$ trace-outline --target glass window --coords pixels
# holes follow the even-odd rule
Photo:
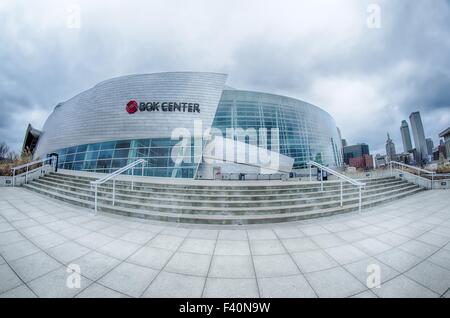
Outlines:
[[[99,152],[98,151],[94,151],[92,152],[88,152],[87,151],[86,156],[85,160],[97,160]]]
[[[165,148],[150,148],[149,155],[152,157],[164,157],[169,156],[169,148],[167,147]]]
[[[113,154],[113,150],[101,150],[103,151],[99,151],[99,155],[98,157],[99,161],[101,159],[111,159]]]
[[[116,145],[116,149],[129,148],[130,148],[130,140],[125,140],[127,141],[118,141]]]
[[[72,162],[74,159],[75,155],[73,154],[68,154],[70,155],[66,155],[66,160],[64,161],[68,162]]]
[[[136,147],[138,148],[142,148],[149,147],[150,143],[150,139],[140,139],[136,140]]]
[[[84,152],[82,153],[77,153],[74,160],[77,161],[84,161],[85,159],[85,155],[86,153]]]
[[[114,158],[128,158],[129,150],[130,149],[116,149],[114,152]]]
[[[76,147],[72,147],[68,148],[67,153],[68,154],[72,154],[76,152],[76,148],[78,147],[74,146]]]
[[[88,151],[92,151],[99,150],[100,148],[100,144],[98,143],[94,144],[92,144],[88,145],[87,149]]]
[[[111,149],[114,149],[115,147],[116,142],[114,141],[110,142],[106,142],[102,143],[101,142],[100,149],[104,150],[109,149],[107,150]]]
[[[116,159],[112,160],[112,168],[121,168],[127,165],[127,159]]]
[[[77,147],[77,151],[78,153],[83,152],[85,152],[87,149],[87,145],[81,145]]]

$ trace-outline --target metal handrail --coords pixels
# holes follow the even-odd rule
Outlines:
[[[360,182],[331,169],[316,162],[312,161],[308,161],[307,163],[309,166],[310,177],[310,181],[312,181],[312,166],[314,166],[322,170],[329,172],[329,173],[334,175],[340,179],[341,179],[340,184],[340,205],[343,206],[343,181],[349,182],[350,183],[358,187],[359,189],[359,204],[358,211],[361,212],[362,204],[362,189],[366,184],[362,182]],[[321,191],[323,191],[323,176],[321,172],[321,181]]]
[[[51,161],[53,166],[55,166],[56,162],[56,156],[52,156],[46,158],[37,160],[24,164],[11,168],[13,174],[12,185],[14,188],[15,186],[16,170],[21,170],[19,169],[27,168],[25,174],[25,183],[27,183],[28,179],[27,177],[29,173],[36,171],[36,169],[29,171],[29,167],[36,164],[43,163],[48,162],[46,161]],[[42,165],[41,168],[42,170]]]
[[[418,171],[418,175],[415,175],[421,178],[424,178],[422,177],[421,177],[420,172],[422,172],[425,174],[431,175],[431,184],[430,188],[433,189],[434,177],[436,174],[436,172],[427,170],[425,169],[419,168],[415,166],[410,165],[395,161],[390,161],[389,164],[391,172],[391,176],[392,175],[393,165],[397,165],[401,167],[401,169],[394,168],[402,172],[406,172],[402,168],[405,167]]]
[[[98,210],[97,211],[98,186],[112,179],[113,183],[113,196],[112,205],[115,205],[115,177],[116,177],[126,171],[140,164],[142,164],[142,177],[144,174],[144,165],[147,161],[143,159],[139,159],[111,173],[106,176],[94,181],[90,181],[91,187],[91,188],[94,187],[95,195],[94,194],[95,202],[95,214],[97,214]],[[133,191],[134,187],[134,179],[132,178],[131,181],[131,188]],[[133,178],[134,176],[134,169],[132,169],[132,176]]]

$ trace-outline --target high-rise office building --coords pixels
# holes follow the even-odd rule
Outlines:
[[[349,144],[347,143],[346,139],[342,139],[341,142],[342,142],[342,146],[345,147]]]
[[[410,114],[409,119],[410,119],[412,134],[413,134],[414,142],[415,147],[418,153],[418,158],[422,160],[422,162],[417,162],[419,165],[428,161],[428,153],[423,125],[421,119],[420,113],[418,111]]]
[[[386,157],[388,162],[391,161],[396,161],[396,154],[395,145],[391,139],[390,138],[389,133],[387,134],[386,149]]]
[[[343,151],[344,161],[347,164],[351,163],[350,162],[350,158],[354,158],[363,157],[363,155],[369,155],[369,147],[367,144],[363,143],[359,144],[347,146],[343,147]]]
[[[433,152],[434,144],[431,138],[426,138],[427,152],[428,155],[431,156],[432,156]]]
[[[406,120],[402,120],[402,122],[400,128],[402,138],[403,146],[403,152],[405,152],[405,153],[411,150],[412,150],[413,146],[412,145],[410,133],[408,124]]]

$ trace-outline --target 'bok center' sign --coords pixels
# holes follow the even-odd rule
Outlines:
[[[134,100],[130,100],[126,105],[126,110],[129,114],[133,114],[138,111],[152,111],[173,112],[195,112],[200,113],[200,106],[198,103],[180,102],[138,102]]]

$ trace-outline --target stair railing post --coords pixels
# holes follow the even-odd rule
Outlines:
[[[13,169],[13,173],[12,186],[15,187],[15,169]]]
[[[144,162],[142,162],[142,176],[144,176]]]
[[[112,205],[115,205],[115,177],[113,180],[113,192]]]
[[[134,167],[132,167],[132,177],[131,186],[131,190],[134,190]]]
[[[26,169],[25,180],[25,184],[27,184],[27,183],[28,177],[27,179],[29,167],[27,164]]]
[[[321,168],[320,173],[321,187],[321,191],[323,191],[323,173]]]
[[[312,166],[313,165],[309,164],[309,181],[312,181]]]
[[[340,205],[343,206],[343,183],[341,179],[340,186]]]
[[[95,184],[95,196],[94,194],[95,200],[95,204],[94,202],[95,208],[95,214],[97,215],[98,212],[97,207],[97,190],[98,186],[99,185]]]
[[[361,213],[362,199],[362,186],[359,186],[359,213]]]
[[[433,189],[434,177],[434,173],[431,173],[431,187],[429,188]]]

